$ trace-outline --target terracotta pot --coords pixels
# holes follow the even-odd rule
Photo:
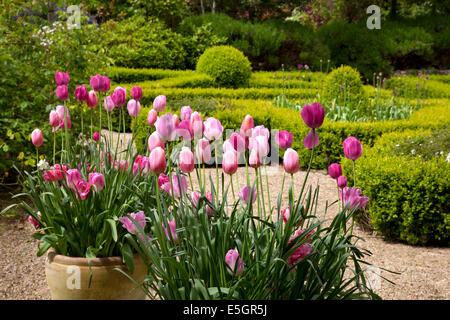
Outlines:
[[[135,271],[131,274],[123,263],[121,257],[95,258],[90,260],[88,265],[88,258],[73,257],[69,257],[49,252],[47,258],[45,272],[51,295],[53,300],[144,300],[146,297],[142,290],[126,276],[120,272],[113,269],[118,268],[124,271],[139,283],[142,283],[147,273],[147,268],[144,262],[138,254],[134,256]],[[91,284],[89,288],[90,272],[90,268],[92,272]]]

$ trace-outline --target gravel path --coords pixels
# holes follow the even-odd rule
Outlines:
[[[366,239],[358,245],[371,251],[373,255],[366,260],[377,266],[401,273],[394,274],[381,270],[381,275],[393,281],[395,285],[381,279],[380,284],[376,292],[384,299],[450,299],[450,248],[414,246],[383,240],[380,236],[366,232],[356,227],[353,233]],[[37,242],[31,238],[33,230],[25,215],[17,215],[13,217],[0,217],[0,299],[50,299],[44,273],[45,257],[36,258]],[[318,215],[325,207],[326,200],[330,203],[336,200],[336,183],[325,172],[312,170],[307,183],[320,184]],[[282,168],[278,167],[274,168],[269,168],[271,199],[272,206],[276,205],[276,197],[281,188],[283,173]],[[298,192],[305,176],[305,171],[295,174],[294,189]],[[240,187],[244,186],[245,174],[245,167],[238,170]],[[337,210],[337,205],[333,205],[327,212],[326,218],[332,218]],[[2,209],[13,202],[8,199],[3,199],[0,203]],[[207,169],[207,174],[215,180],[215,169]],[[285,184],[285,191],[291,180],[287,178]],[[282,206],[284,209],[287,200],[283,198]],[[228,177],[224,185],[228,185]],[[251,179],[255,176],[251,172]],[[195,186],[196,180],[193,176]]]

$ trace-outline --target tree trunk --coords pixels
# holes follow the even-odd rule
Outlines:
[[[205,10],[204,7],[203,0],[200,0],[201,9],[203,16],[205,14]]]

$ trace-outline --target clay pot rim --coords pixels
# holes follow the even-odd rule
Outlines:
[[[49,263],[55,263],[67,265],[90,266],[103,266],[118,265],[123,266],[122,257],[118,256],[97,258],[73,257],[57,254],[53,251],[49,251],[48,255],[48,259]],[[134,257],[135,260],[141,256],[139,254],[135,254]]]

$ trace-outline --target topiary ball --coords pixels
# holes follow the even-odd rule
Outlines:
[[[327,76],[324,97],[325,101],[330,102],[334,100],[336,104],[340,106],[349,105],[355,106],[360,105],[365,105],[367,102],[367,98],[363,86],[360,73],[355,69],[349,66],[342,66],[336,69],[335,69]]]
[[[247,57],[240,51],[230,46],[213,46],[215,47],[208,48],[200,57],[197,63],[196,68],[197,72],[204,73],[212,77],[218,86],[235,88],[247,85],[252,73],[251,65]]]

